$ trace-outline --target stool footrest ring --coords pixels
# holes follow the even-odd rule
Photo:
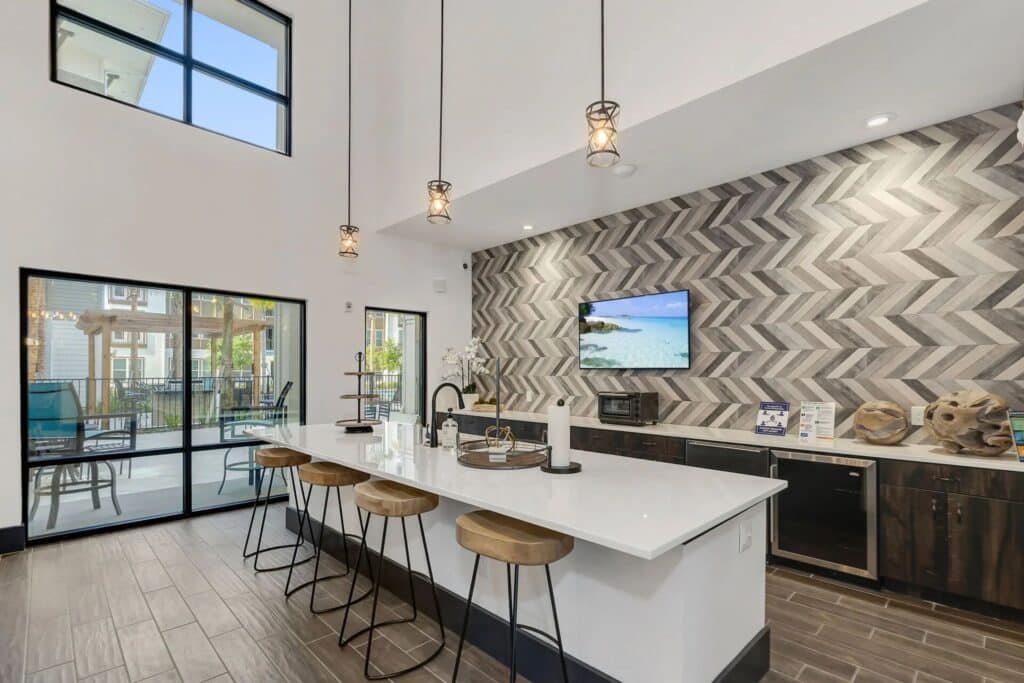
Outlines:
[[[541,636],[557,646],[558,642],[557,637],[538,628],[527,625],[517,624],[517,629]]]

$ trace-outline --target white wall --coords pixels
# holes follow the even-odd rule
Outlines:
[[[24,266],[307,298],[308,421],[334,420],[345,408],[336,396],[350,389],[341,375],[362,343],[362,307],[369,304],[427,311],[430,383],[440,377],[439,356],[445,347],[464,344],[470,333],[469,272],[461,269],[469,254],[366,234],[359,261],[345,264],[336,255],[336,226],[344,216],[345,159],[344,4],[333,0],[274,0],[274,7],[294,17],[293,157],[285,157],[48,82],[48,3],[37,0],[0,2],[0,61],[8,66],[0,103],[0,127],[4,138],[0,168],[0,320],[4,320],[0,341],[0,527],[21,523],[19,404],[18,268]],[[356,200],[353,219],[373,231],[373,201]],[[447,294],[433,294],[432,278],[447,277]],[[356,196],[367,197],[369,188],[355,177]],[[344,301],[353,302],[353,313],[344,313]]]

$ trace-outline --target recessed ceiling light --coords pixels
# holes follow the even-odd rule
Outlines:
[[[866,121],[866,125],[870,128],[873,128],[883,126],[889,123],[895,119],[897,115],[890,113],[881,113],[871,117]]]
[[[533,230],[533,227],[535,226],[529,225],[523,225],[523,230],[528,231]]]
[[[619,164],[612,168],[612,172],[617,176],[623,178],[631,176],[637,171],[637,165],[627,163],[625,164]]]

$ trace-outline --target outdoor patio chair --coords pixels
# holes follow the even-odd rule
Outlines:
[[[127,453],[136,450],[137,418],[133,412],[86,415],[72,382],[36,382],[28,388],[28,435],[30,464],[36,465],[33,480],[34,499],[29,516],[30,521],[35,517],[42,495],[50,495],[51,501],[47,529],[56,527],[61,495],[86,491],[91,492],[94,510],[101,507],[99,491],[109,487],[113,506],[117,515],[122,513],[116,490],[116,471],[108,460],[69,464],[49,461],[85,455]],[[109,479],[99,478],[99,464],[106,466],[110,475]],[[82,478],[82,467],[89,468],[89,479]],[[45,475],[50,475],[49,484],[42,483]]]
[[[221,443],[228,443],[242,441],[249,441],[253,438],[245,433],[249,430],[261,427],[272,427],[287,420],[287,410],[286,399],[293,386],[293,382],[288,380],[283,387],[276,401],[270,406],[259,406],[237,407],[223,410],[219,418]],[[222,480],[217,493],[221,495],[228,471],[247,471],[249,475],[249,486],[255,485],[256,477],[261,475],[262,466],[255,462],[253,447],[248,447],[248,457],[244,460],[229,462],[228,457],[234,446],[229,446],[224,452]]]

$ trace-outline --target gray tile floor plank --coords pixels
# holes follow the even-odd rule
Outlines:
[[[69,591],[69,610],[72,626],[99,620],[111,616],[104,587],[99,584],[89,584],[87,585],[76,585]]]
[[[279,613],[266,605],[255,594],[247,593],[224,601],[245,629],[254,640],[261,640],[266,637],[286,630],[287,626]]]
[[[26,672],[32,672],[54,667],[74,660],[74,651],[72,634],[69,615],[65,613],[59,616],[41,620],[36,619],[30,620],[28,631],[28,638],[26,654]]]
[[[212,590],[212,588],[203,576],[201,572],[191,563],[183,564],[165,565],[165,569],[170,576],[173,582],[183,596],[187,596]]]
[[[144,594],[155,621],[161,631],[177,627],[195,621],[194,616],[174,585],[159,590]]]
[[[294,634],[288,632],[267,637],[258,643],[270,661],[274,663],[288,681],[292,683],[337,683],[337,680]]]
[[[211,642],[224,665],[233,679],[237,681],[259,681],[263,683],[282,683],[286,680],[270,661],[245,629],[239,629],[212,638]]]
[[[198,683],[227,672],[216,652],[198,623],[192,623],[166,631],[162,634],[182,680],[186,683]]]
[[[26,671],[26,642],[29,619],[29,582],[24,576],[10,579],[0,585],[0,681],[8,680],[19,681]]]
[[[72,628],[76,669],[79,676],[90,676],[120,666],[124,663],[117,636],[112,619],[108,618],[94,622],[78,625]]]
[[[136,563],[132,566],[136,579],[140,588],[144,593],[153,591],[173,585],[173,582],[160,561],[155,559]]]
[[[116,629],[121,646],[127,670],[131,681],[139,681],[173,669],[174,665],[166,646],[155,621],[151,620]]]
[[[81,683],[130,683],[130,679],[128,675],[127,670],[124,666],[121,666],[87,678],[81,679]]]
[[[196,594],[184,599],[208,638],[240,628],[241,624],[217,593],[213,591]]]
[[[25,678],[25,683],[74,683],[77,679],[75,668],[73,662],[69,662],[64,664],[38,672],[29,674]],[[19,680],[16,678],[4,678],[0,675],[0,680],[11,681]]]

